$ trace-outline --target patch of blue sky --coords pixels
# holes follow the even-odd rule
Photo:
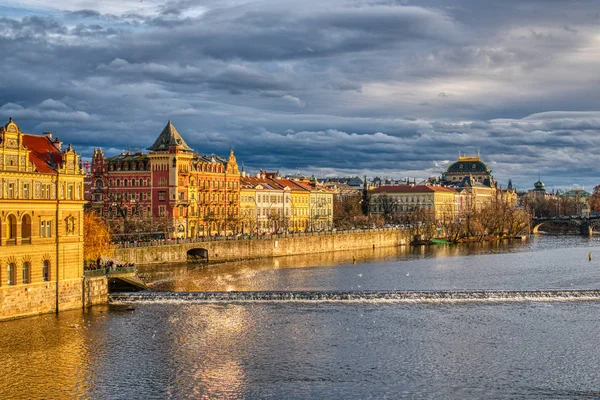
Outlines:
[[[8,6],[0,5],[0,17],[12,18],[19,19],[24,17],[33,16],[50,16],[55,17],[61,13],[59,11],[46,8],[39,8]]]

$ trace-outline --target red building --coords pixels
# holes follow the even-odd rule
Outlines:
[[[198,155],[185,142],[170,120],[149,149],[149,153],[124,153],[106,159],[101,149],[96,149],[92,158],[89,194],[90,207],[104,217],[113,226],[113,231],[130,236],[134,235],[145,236],[161,233],[168,237],[192,237],[237,232],[239,225],[239,211],[240,175],[235,157],[232,150],[228,159],[213,155]]]

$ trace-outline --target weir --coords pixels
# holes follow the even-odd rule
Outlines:
[[[109,295],[109,303],[116,304],[143,303],[171,303],[175,302],[208,303],[280,302],[359,302],[363,301],[370,302],[386,302],[421,303],[436,302],[498,302],[521,301],[543,302],[554,301],[591,301],[600,300],[600,290],[593,289],[587,290],[557,290],[475,290],[453,291],[266,291],[244,292],[154,292],[132,293],[113,293]]]

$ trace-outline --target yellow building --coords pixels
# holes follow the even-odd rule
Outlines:
[[[396,216],[400,216],[419,211],[424,211],[432,215],[436,221],[440,221],[444,219],[452,218],[456,215],[458,206],[456,190],[447,187],[422,185],[418,186],[381,186],[371,191],[370,196],[370,212],[375,215],[382,215],[389,222]]]
[[[290,211],[289,228],[289,232],[305,232],[309,230],[310,220],[310,190],[293,180],[276,177],[275,181],[284,188],[288,188],[290,195],[288,199]]]
[[[12,119],[0,129],[0,319],[51,312],[60,309],[82,307],[83,247],[83,208],[84,202],[83,173],[78,154],[69,146],[63,150],[61,142],[49,133],[40,136],[23,133]]]
[[[309,191],[309,218],[308,229],[311,231],[317,231],[328,230],[333,227],[333,200],[334,192],[331,190],[317,183],[316,179],[314,177],[309,181],[298,181],[294,180],[294,182]]]
[[[443,174],[440,183],[444,186],[454,188],[458,192],[457,201],[457,213],[462,214],[469,213],[475,211],[480,211],[494,205],[494,202],[504,201],[512,205],[516,204],[517,197],[516,192],[512,187],[510,181],[507,189],[501,190],[491,174],[491,169],[481,160],[479,152],[476,156],[462,155],[459,153],[458,161],[451,164]]]

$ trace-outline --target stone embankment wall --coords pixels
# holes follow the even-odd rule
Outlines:
[[[3,287],[0,291],[0,321],[26,317],[56,312],[56,282],[42,282],[41,283]],[[63,311],[87,307],[98,304],[106,304],[108,297],[108,286],[106,276],[92,278],[76,279],[59,282],[59,311]]]
[[[106,304],[108,300],[108,281],[107,276],[100,276],[98,277],[94,277],[84,278],[83,293],[83,306],[88,307],[101,304]]]
[[[185,262],[187,258],[187,250],[202,248],[207,249],[210,261],[222,261],[270,257],[274,257],[369,248],[374,247],[387,247],[405,245],[410,243],[409,232],[404,230],[387,229],[389,230],[373,230],[338,233],[323,233],[319,234],[255,239],[237,240],[223,240],[152,246],[115,249],[115,258],[127,263],[146,264],[178,262]]]
[[[56,282],[41,282],[36,284],[18,285],[5,287],[0,290],[0,321],[4,320],[56,312]],[[59,310],[67,310],[82,307],[82,279],[74,279],[76,280],[59,281]]]

